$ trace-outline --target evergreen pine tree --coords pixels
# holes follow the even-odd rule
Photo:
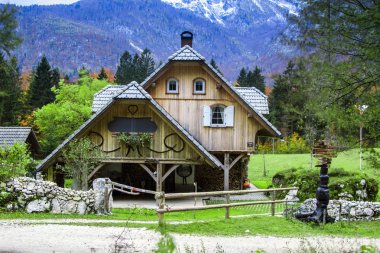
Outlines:
[[[59,69],[58,68],[54,68],[52,71],[52,87],[58,87],[59,85],[60,80],[60,76]]]
[[[146,77],[148,77],[154,71],[155,67],[155,63],[153,58],[149,49],[144,49],[144,50],[141,54],[139,63],[138,78],[136,81],[140,83],[140,82],[144,81]]]
[[[256,66],[252,74],[252,72],[251,71],[251,76],[248,78],[246,79],[249,79],[248,83],[252,88],[252,86],[258,89],[262,92],[265,93],[265,80],[264,76],[261,75],[261,70]]]
[[[102,67],[100,73],[98,75],[97,79],[100,80],[108,80],[108,77],[105,71],[104,67]]]
[[[9,57],[10,55],[10,51],[16,48],[21,42],[21,38],[17,36],[16,31],[18,25],[17,22],[16,16],[17,12],[17,8],[13,5],[7,4],[0,7],[0,50],[1,52],[5,52]]]
[[[17,117],[21,108],[20,102],[21,90],[20,88],[19,73],[17,66],[17,62],[16,58],[12,57],[10,61],[6,61],[3,55],[0,52],[0,125],[17,125]]]
[[[131,54],[127,51],[125,51],[121,57],[119,63],[118,67],[117,65],[117,70],[115,76],[115,82],[119,84],[125,84],[130,83],[127,81],[131,78],[127,76],[131,74],[132,62],[132,58]]]
[[[30,85],[29,94],[29,103],[32,108],[39,108],[49,103],[54,101],[54,94],[51,89],[54,85],[52,75],[53,72],[47,58],[43,56],[34,73],[33,79]]]
[[[237,81],[241,87],[246,87],[247,76],[247,72],[245,68],[242,68],[239,74]]]

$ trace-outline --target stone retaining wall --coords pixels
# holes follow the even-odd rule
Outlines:
[[[3,190],[8,193],[13,194],[16,201],[7,205],[7,208],[11,210],[25,210],[29,213],[38,212],[63,213],[75,213],[82,214],[95,213],[95,190],[83,191],[76,191],[71,189],[61,188],[54,183],[48,181],[36,180],[32,178],[24,177],[17,178],[7,183],[5,188],[3,182]]]
[[[330,200],[327,211],[329,215],[337,220],[347,221],[348,220],[380,220],[380,202],[351,201],[343,200]],[[316,199],[308,199],[304,201],[304,202],[298,210],[297,212],[304,214],[313,212],[316,208],[316,203],[317,203]]]

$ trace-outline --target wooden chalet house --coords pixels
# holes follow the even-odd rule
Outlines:
[[[113,181],[146,189],[169,192],[177,192],[194,191],[194,182],[197,182],[199,189],[203,191],[214,190],[240,189],[246,174],[248,158],[254,152],[257,135],[280,136],[279,132],[262,114],[268,112],[266,96],[254,89],[240,88],[240,92],[234,87],[206,61],[204,57],[192,48],[192,34],[184,31],[181,35],[181,48],[168,58],[167,62],[163,64],[140,84],[133,82],[127,85],[108,86],[95,95],[92,109],[95,114],[37,166],[37,171],[47,172],[49,180],[54,180],[55,165],[59,159],[62,150],[72,139],[88,136],[107,154],[107,159],[92,173],[91,177],[109,177]],[[128,139],[124,142],[119,140],[121,132]],[[256,108],[252,105],[252,101],[258,103]]]

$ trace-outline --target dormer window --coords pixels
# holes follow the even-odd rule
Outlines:
[[[167,80],[167,85],[166,92],[172,94],[178,94],[178,80],[174,78],[171,78]]]
[[[193,87],[193,93],[196,94],[205,94],[205,80],[200,78],[198,78],[194,80]]]
[[[207,106],[203,106],[203,126],[214,127],[233,127],[234,125],[234,106],[226,106],[218,104],[218,105]]]

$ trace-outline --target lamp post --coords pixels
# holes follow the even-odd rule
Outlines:
[[[356,107],[358,108],[360,115],[360,158],[359,164],[360,172],[362,169],[362,143],[363,137],[362,133],[363,127],[362,116],[364,112],[368,107],[367,105],[360,105]]]

